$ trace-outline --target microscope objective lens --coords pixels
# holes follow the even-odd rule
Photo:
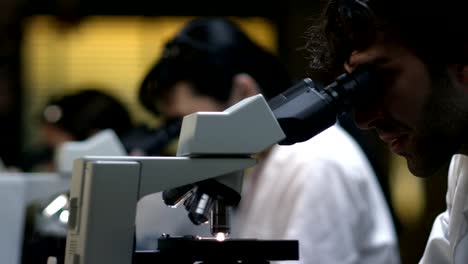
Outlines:
[[[209,203],[210,197],[206,194],[202,194],[202,195],[199,201],[196,209],[195,212],[199,214],[204,214],[205,211],[208,203]]]

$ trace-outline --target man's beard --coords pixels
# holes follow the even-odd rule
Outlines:
[[[411,145],[411,155],[407,156],[408,167],[414,175],[424,177],[430,176],[434,174],[447,163],[465,141],[467,136],[468,120],[468,95],[464,92],[456,88],[446,69],[441,76],[440,71],[438,77],[431,77],[431,93],[427,99],[423,109],[420,121],[415,130],[414,138]]]

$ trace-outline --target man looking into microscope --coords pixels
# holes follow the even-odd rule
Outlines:
[[[316,69],[335,74],[344,70],[351,72],[361,65],[370,66],[379,84],[373,88],[374,97],[366,103],[354,108],[354,120],[362,129],[375,129],[383,141],[387,143],[393,152],[406,158],[409,169],[414,175],[425,177],[432,175],[450,161],[447,197],[447,211],[437,217],[423,256],[420,263],[468,263],[468,150],[467,146],[468,122],[468,26],[466,18],[467,1],[450,0],[442,2],[430,1],[359,0],[343,1],[330,1],[324,13],[321,26],[316,28],[311,38],[311,44],[314,48],[312,66]]]

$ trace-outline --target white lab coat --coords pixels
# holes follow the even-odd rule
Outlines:
[[[446,197],[447,210],[436,218],[423,256],[419,264],[464,264],[468,263],[468,156],[458,154],[453,156],[449,169],[448,184],[448,189]]]
[[[319,264],[348,264],[357,263],[362,264],[399,263],[400,261],[394,228],[388,208],[374,174],[364,155],[358,146],[342,128],[334,126],[308,141],[291,146],[279,146],[274,148],[260,169],[245,181],[244,194],[234,220],[233,235],[243,238],[278,239],[298,239],[300,246],[300,261],[290,263]]]

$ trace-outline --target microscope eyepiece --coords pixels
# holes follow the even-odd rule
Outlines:
[[[282,145],[290,145],[299,142],[306,141],[334,124],[338,115],[350,110],[351,106],[364,98],[373,82],[372,74],[369,68],[365,67],[359,67],[351,73],[345,73],[341,75],[332,83],[326,87],[322,87],[310,79],[307,78],[280,94],[271,99],[268,103],[284,133],[287,137],[278,143]]]

